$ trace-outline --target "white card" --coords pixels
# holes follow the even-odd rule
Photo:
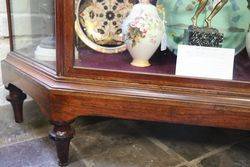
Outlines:
[[[234,59],[235,50],[233,49],[218,48],[210,47],[193,46],[187,45],[179,45],[178,47],[177,60],[176,71],[176,75],[188,76],[195,77],[202,77],[220,79],[232,79],[233,75]]]

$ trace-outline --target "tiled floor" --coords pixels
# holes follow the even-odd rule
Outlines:
[[[140,122],[108,119],[80,118],[73,125],[77,133],[70,146],[70,167],[173,167],[250,167],[250,132],[237,130],[230,130],[215,128],[189,126],[160,123]],[[24,123],[20,124],[14,123],[12,110],[10,106],[4,98],[7,93],[2,86],[0,89],[0,167],[57,167],[57,159],[55,149],[53,142],[48,139],[48,132],[51,127],[48,122],[39,111],[38,106],[30,98],[25,102],[24,109]]]

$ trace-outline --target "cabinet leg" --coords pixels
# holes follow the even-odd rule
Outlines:
[[[27,96],[20,89],[11,84],[9,84],[6,88],[8,91],[9,89],[9,94],[6,98],[11,104],[14,112],[15,122],[20,123],[24,122],[23,121],[23,103]]]
[[[49,135],[52,140],[55,141],[56,148],[57,152],[57,154],[59,161],[59,166],[66,166],[68,165],[69,157],[69,150],[70,142],[73,137],[75,133],[74,129],[72,127],[71,129],[70,123],[66,123],[52,122],[53,126],[54,124],[54,129],[51,131]]]

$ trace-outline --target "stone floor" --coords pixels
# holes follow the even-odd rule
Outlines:
[[[250,133],[246,131],[222,129],[205,127],[189,126],[161,123],[140,122],[121,120],[93,118],[79,118],[73,125],[77,133],[70,146],[70,167],[250,167]],[[50,124],[39,111],[39,108],[31,98],[27,99],[24,105],[24,115],[25,121],[21,124],[16,124],[13,120],[13,116],[11,106],[6,102],[4,98],[7,93],[2,85],[0,88],[0,167],[57,167],[57,161],[55,149],[53,142],[48,139],[48,132],[51,128]]]

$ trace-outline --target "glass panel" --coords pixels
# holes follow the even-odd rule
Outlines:
[[[56,50],[55,45],[54,26],[55,22],[54,7],[54,0],[10,0],[12,19],[12,27],[13,35],[14,51],[22,55],[23,56],[38,62],[51,68],[55,70],[56,62]]]
[[[80,68],[90,68],[113,71],[125,71],[138,73],[142,73],[176,75],[176,68],[178,45],[195,45],[208,47],[225,48],[235,49],[235,54],[233,74],[233,80],[246,81],[250,81],[250,61],[246,49],[246,37],[250,22],[250,1],[224,0],[192,0],[188,1],[178,0],[159,0],[152,4],[157,4],[157,9],[151,5],[145,5],[148,0],[143,0],[144,4],[138,5],[132,5],[138,3],[137,1],[113,0],[75,0],[75,11],[76,15],[75,26],[76,38],[75,47],[75,65]],[[161,45],[164,49],[165,42],[167,45],[167,50],[162,50]],[[145,61],[147,56],[150,57],[149,62]],[[197,25],[195,20],[193,16],[197,16]],[[144,58],[139,57],[144,55]]]

